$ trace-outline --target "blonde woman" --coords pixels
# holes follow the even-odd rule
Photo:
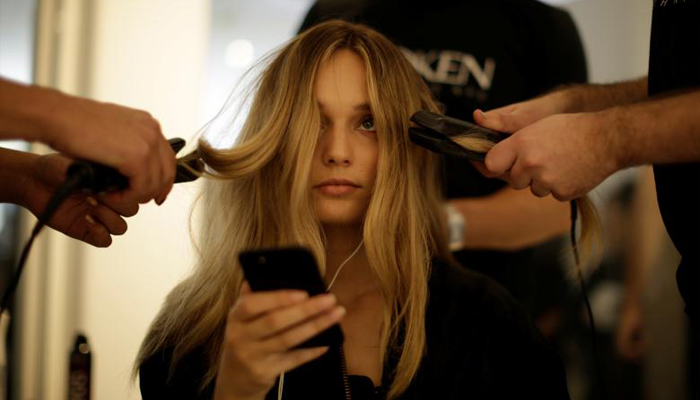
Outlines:
[[[410,143],[407,133],[410,115],[420,109],[439,111],[427,88],[394,44],[370,28],[332,20],[305,32],[278,51],[260,76],[248,118],[234,147],[221,150],[200,142],[200,153],[211,175],[203,194],[206,212],[198,265],[192,274],[172,291],[151,327],[136,361],[143,398],[286,399],[508,398],[513,397],[568,398],[563,370],[556,354],[543,344],[523,313],[504,290],[486,278],[453,265],[446,246],[436,156]],[[312,297],[293,291],[251,292],[238,265],[238,254],[245,249],[277,247],[298,244],[312,249],[331,293]],[[339,322],[346,337],[342,348],[294,349],[298,344]]]

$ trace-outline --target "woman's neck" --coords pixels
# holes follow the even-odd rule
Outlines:
[[[345,263],[333,284],[332,290],[338,297],[354,298],[373,286],[374,279],[366,255],[364,244],[357,250],[362,240],[362,226],[324,226],[326,241],[326,271],[325,282],[329,285],[343,263]]]

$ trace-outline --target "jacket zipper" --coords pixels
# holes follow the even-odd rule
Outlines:
[[[342,343],[339,347],[341,363],[342,375],[345,393],[345,400],[352,400],[350,389],[347,370],[347,365],[345,356],[344,351],[344,346]]]

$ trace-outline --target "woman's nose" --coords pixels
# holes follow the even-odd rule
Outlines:
[[[352,152],[351,145],[349,142],[349,132],[345,129],[341,127],[329,127],[323,136],[324,144],[323,161],[325,165],[331,166],[335,165],[342,166],[348,166],[351,164]]]

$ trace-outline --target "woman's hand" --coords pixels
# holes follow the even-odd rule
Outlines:
[[[112,195],[95,198],[78,192],[65,199],[46,225],[69,236],[97,247],[108,247],[112,241],[111,235],[120,235],[126,233],[127,225],[123,218],[135,215],[138,211],[139,207],[136,201],[129,202],[119,201]],[[44,210],[50,198],[66,178],[66,172],[73,160],[57,154],[39,156],[26,154],[30,161],[23,177],[23,182],[19,185],[22,189],[22,205],[38,217]]]
[[[244,282],[241,295],[228,314],[221,361],[217,378],[214,398],[218,400],[263,399],[281,373],[291,370],[320,356],[327,351],[328,347],[296,349],[292,349],[340,321],[345,312],[344,307],[336,305],[335,295],[323,294],[309,298],[305,292],[290,290],[282,290],[253,293]]]

